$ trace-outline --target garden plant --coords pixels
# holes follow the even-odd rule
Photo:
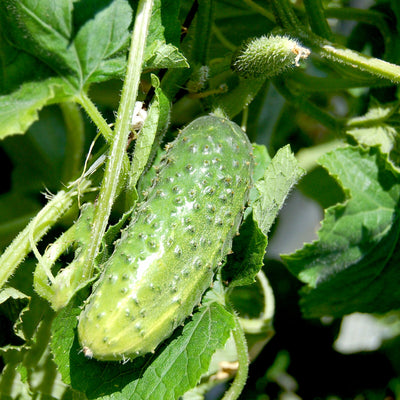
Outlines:
[[[0,399],[110,399],[117,400],[230,399],[400,399],[400,217],[400,95],[400,1],[394,0],[4,0],[0,1],[0,153],[2,169],[0,187]]]

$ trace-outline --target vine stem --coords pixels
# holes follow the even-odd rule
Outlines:
[[[89,279],[93,276],[94,268],[94,261],[100,247],[101,241],[106,229],[111,210],[118,188],[118,184],[120,180],[120,175],[123,168],[123,161],[126,155],[125,150],[132,120],[134,107],[136,101],[141,73],[145,46],[148,28],[152,12],[153,0],[140,0],[137,10],[134,27],[131,40],[131,45],[129,54],[127,71],[122,91],[120,103],[114,131],[114,136],[106,166],[104,175],[96,208],[92,228],[92,239],[85,255],[85,263],[87,267],[84,271],[82,277],[84,280]]]
[[[270,21],[274,23],[275,23],[275,19],[273,13],[272,13],[259,5],[252,0],[244,0],[245,3],[252,9],[256,12],[264,16]]]
[[[85,110],[91,119],[95,124],[107,142],[111,143],[114,135],[112,130],[108,124],[95,105],[85,92],[81,92],[75,99]]]
[[[78,193],[75,187],[68,191],[61,191],[51,198],[51,199],[20,233],[6,249],[0,257],[0,288],[4,285],[29,252],[34,248],[36,244],[65,212],[71,208],[72,200]],[[90,188],[90,181],[84,180],[81,184],[81,191],[84,192]]]
[[[340,65],[346,66],[350,70],[354,71],[359,70],[367,72],[378,77],[388,79],[394,83],[400,84],[400,66],[377,58],[367,56],[356,51],[340,46],[322,38],[305,29],[297,18],[291,5],[288,0],[271,0],[275,12],[282,26],[299,38],[307,45],[311,47],[313,51],[317,53],[322,57],[330,60]]]
[[[232,332],[236,347],[239,365],[238,370],[232,383],[230,387],[221,400],[236,400],[240,395],[244,387],[247,380],[249,367],[249,359],[247,345],[245,335],[243,329],[240,324],[238,316],[233,312],[235,324],[235,326]]]
[[[315,33],[328,40],[333,40],[333,34],[327,21],[325,15],[323,5],[321,0],[304,0],[304,4],[309,21],[312,28]]]
[[[342,122],[337,119],[309,101],[307,99],[304,95],[296,94],[293,93],[287,88],[283,79],[278,77],[273,79],[273,83],[278,93],[282,95],[288,102],[294,105],[308,115],[314,118],[337,135],[340,136],[342,128]]]

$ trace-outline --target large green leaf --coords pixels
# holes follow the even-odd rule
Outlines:
[[[255,183],[255,188],[257,192],[252,199],[251,204],[253,210],[254,218],[262,232],[267,235],[271,227],[292,187],[294,186],[304,173],[303,169],[299,167],[298,163],[291,151],[289,146],[285,146],[278,151],[265,171],[264,176]]]
[[[308,285],[303,291],[302,306],[305,317],[320,317],[324,315],[341,316],[355,311],[372,313],[376,312],[381,313],[400,307],[400,272],[398,265],[400,254],[398,242],[400,229],[399,216],[400,186],[400,175],[378,148],[363,150],[354,146],[335,150],[322,157],[321,163],[344,189],[348,197],[347,201],[327,209],[322,226],[318,233],[319,240],[284,258],[290,271]]]
[[[5,0],[2,4],[0,10],[2,17],[4,31],[13,46],[37,58],[50,68],[55,74],[63,78],[68,84],[77,89],[82,88],[95,72],[98,76],[103,72],[102,65],[113,58],[118,57],[118,53],[126,46],[129,35],[128,28],[131,22],[132,10],[126,0],[116,0],[109,2],[98,2],[88,1],[75,3],[71,0],[66,0],[54,2],[50,1],[18,0]],[[78,21],[82,22],[82,26],[74,26]],[[74,11],[78,17],[74,19]]]
[[[23,133],[38,117],[38,111],[47,104],[64,101],[82,90],[86,90],[89,83],[100,81],[123,75],[126,63],[124,53],[127,48],[132,11],[127,0],[73,2],[72,0],[53,1],[13,0],[4,0],[0,5],[1,36],[6,37],[8,41],[2,41],[0,48],[0,58],[2,62],[2,78],[0,88],[0,139],[15,133]]]
[[[207,371],[212,356],[216,349],[223,347],[234,325],[233,316],[219,304],[215,302],[208,303],[201,307],[185,325],[183,329],[179,329],[153,354],[136,359],[132,362],[124,364],[112,362],[99,362],[93,359],[86,359],[81,351],[75,334],[78,316],[81,310],[77,305],[80,299],[77,299],[59,313],[54,322],[53,329],[52,348],[56,362],[65,382],[72,385],[74,389],[85,393],[89,399],[141,400],[146,399],[176,399],[197,384],[202,374]],[[101,381],[97,380],[101,376]]]

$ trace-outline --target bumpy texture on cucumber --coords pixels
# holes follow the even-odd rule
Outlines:
[[[302,46],[296,39],[285,36],[277,35],[264,36],[250,40],[243,44],[233,56],[231,66],[240,76],[247,78],[270,78],[280,74],[289,68],[298,67],[300,59],[306,59],[310,54],[310,50]]]
[[[242,130],[231,121],[213,116],[205,116],[197,119],[187,126],[169,147],[145,200],[139,207],[129,226],[123,233],[80,317],[78,328],[79,338],[85,354],[101,360],[128,360],[152,351],[165,339],[189,316],[207,288],[211,285],[215,273],[223,259],[230,250],[233,237],[237,231],[248,196],[253,165],[251,145]]]

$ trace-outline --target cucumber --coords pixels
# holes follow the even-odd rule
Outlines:
[[[300,66],[299,61],[307,58],[310,54],[310,50],[304,47],[295,39],[287,36],[277,35],[269,35],[249,40],[244,43],[233,56],[231,64],[232,69],[245,78],[255,79],[264,78],[270,78],[279,75],[289,68]]]
[[[230,250],[233,237],[237,232],[248,197],[253,166],[252,147],[245,134],[236,124],[226,119],[214,116],[203,116],[188,125],[169,146],[145,199],[139,206],[128,227],[123,232],[114,252],[105,265],[101,275],[79,318],[78,336],[85,355],[100,360],[127,360],[151,352],[179,326],[192,312],[212,283],[215,273]]]

